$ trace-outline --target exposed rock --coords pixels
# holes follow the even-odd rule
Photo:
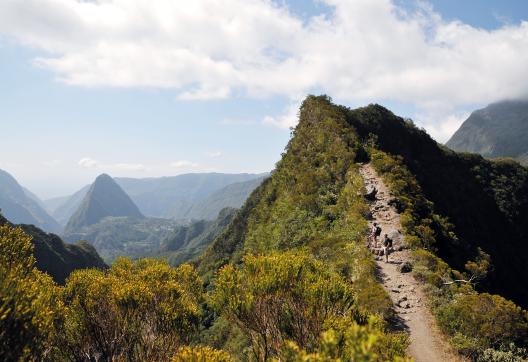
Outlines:
[[[411,272],[413,268],[411,263],[407,261],[405,262],[399,266],[399,271],[402,273],[406,273]]]
[[[378,191],[375,187],[371,186],[369,187],[368,187],[365,195],[365,199],[370,201],[374,201],[376,200],[376,196]]]

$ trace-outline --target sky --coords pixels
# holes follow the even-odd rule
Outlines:
[[[528,97],[528,2],[523,0],[275,0],[1,0],[0,5],[0,168],[10,172],[19,182],[43,199],[70,194],[105,172],[113,176],[144,177],[167,176],[190,172],[265,172],[273,169],[290,137],[290,127],[296,126],[298,105],[307,94],[328,94],[337,103],[355,107],[377,102],[423,127],[439,142],[445,142],[473,110],[503,99]]]

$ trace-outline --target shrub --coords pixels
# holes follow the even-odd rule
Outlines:
[[[222,313],[230,320],[236,323],[251,339],[255,355],[264,360],[277,355],[285,340],[291,340],[303,348],[312,349],[316,346],[318,338],[325,326],[330,326],[343,317],[362,319],[353,308],[353,298],[352,291],[348,283],[336,273],[329,271],[327,267],[303,251],[288,251],[283,253],[276,253],[266,256],[246,256],[243,261],[243,265],[238,269],[232,266],[225,266],[218,274],[215,284],[215,290],[211,298],[211,303],[217,311]]]
[[[232,362],[234,361],[229,354],[224,351],[214,349],[209,347],[199,346],[193,347],[187,346],[180,349],[177,353],[172,360],[172,362]]]
[[[43,359],[51,352],[55,329],[55,325],[60,319],[61,305],[57,286],[49,276],[38,271],[35,267],[35,260],[33,256],[33,246],[30,238],[19,228],[4,225],[0,227],[0,360],[11,361],[36,359],[38,355]]]
[[[67,358],[78,360],[89,358],[108,360],[122,359],[129,360],[166,360],[171,358],[179,347],[189,342],[198,326],[201,313],[200,306],[203,294],[201,280],[188,264],[173,269],[165,262],[159,260],[145,259],[134,262],[121,257],[114,263],[109,271],[89,270],[76,271],[68,279],[63,294],[67,309],[61,340]]]
[[[528,343],[528,314],[512,302],[505,299],[500,296],[474,292],[467,294],[458,294],[451,302],[440,305],[436,311],[440,327],[448,334],[454,337],[458,350],[469,356],[475,356],[488,348],[496,348],[505,343]],[[467,340],[475,340],[469,344]]]

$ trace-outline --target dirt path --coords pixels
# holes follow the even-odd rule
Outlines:
[[[371,227],[373,222],[377,222],[382,227],[382,236],[387,233],[394,241],[394,252],[389,255],[389,263],[385,263],[385,257],[377,256],[376,261],[381,282],[389,294],[393,302],[396,316],[392,322],[394,329],[407,331],[410,335],[410,345],[407,353],[417,362],[430,362],[461,361],[459,357],[452,352],[448,344],[439,332],[432,315],[425,304],[425,298],[420,286],[410,273],[400,273],[399,266],[410,259],[409,251],[401,249],[403,242],[401,231],[400,217],[393,206],[389,205],[390,195],[389,190],[370,164],[361,165],[360,172],[364,179],[367,192],[374,187],[377,191],[375,199],[371,201],[370,206],[373,220],[369,222]],[[381,248],[381,242],[375,250]]]

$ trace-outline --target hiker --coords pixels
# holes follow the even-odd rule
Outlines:
[[[382,230],[380,226],[376,223],[375,222],[373,227],[374,231],[374,245],[376,248],[378,243],[377,239],[381,234]]]
[[[377,223],[373,223],[368,235],[368,248],[375,247],[376,247],[376,237],[380,234],[377,234],[377,230],[378,228]]]
[[[389,238],[387,234],[384,235],[383,246],[383,253],[385,257],[385,262],[388,263],[388,257],[393,245],[393,243],[392,239]]]

